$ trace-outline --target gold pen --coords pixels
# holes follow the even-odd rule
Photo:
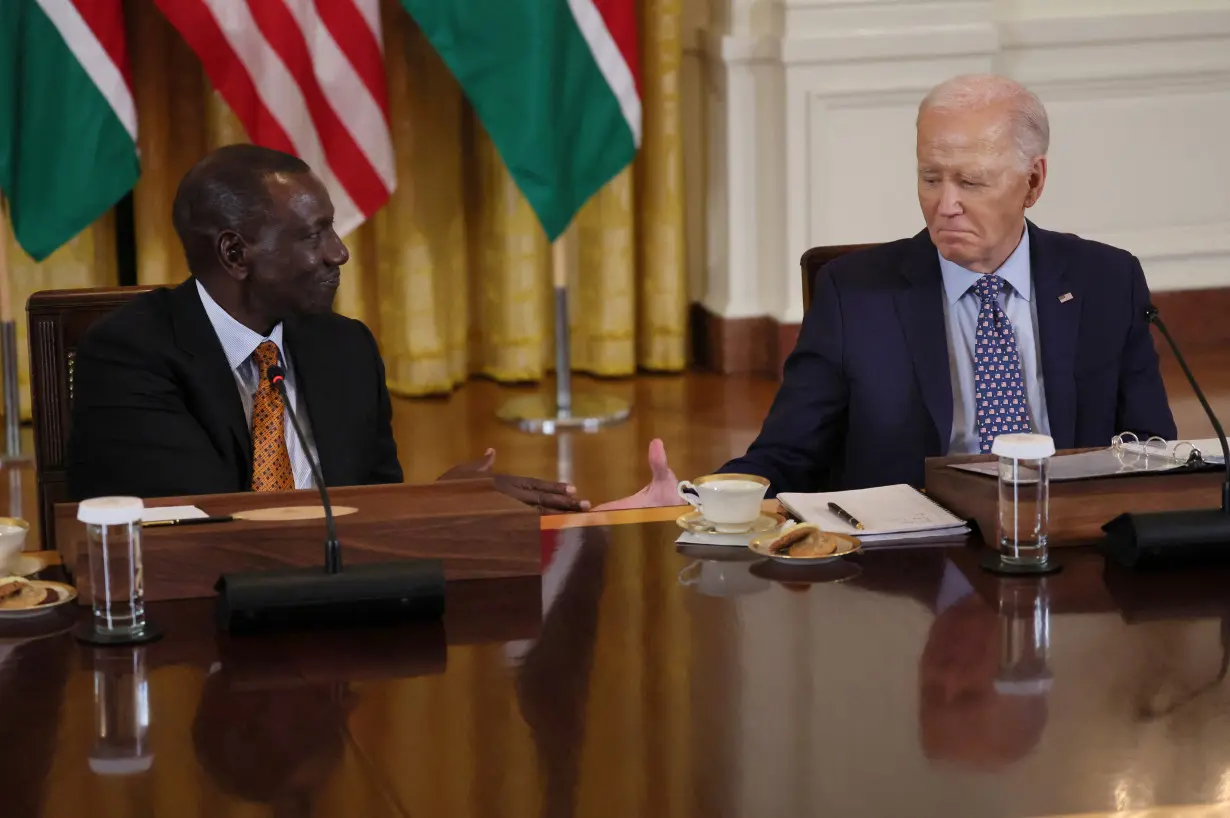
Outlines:
[[[150,521],[142,523],[142,527],[157,527],[200,524],[227,522],[235,520],[232,515],[189,518]]]
[[[850,514],[835,503],[829,501],[828,509],[857,530],[864,530],[864,525]]]

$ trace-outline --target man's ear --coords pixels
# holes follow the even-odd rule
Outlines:
[[[1047,156],[1042,156],[1035,159],[1029,171],[1028,178],[1028,188],[1025,201],[1025,207],[1030,208],[1040,199],[1045,185],[1048,167]]]
[[[224,230],[219,234],[216,245],[217,250],[219,267],[231,277],[237,280],[242,280],[246,278],[248,273],[249,251],[246,242],[237,232],[230,230]]]

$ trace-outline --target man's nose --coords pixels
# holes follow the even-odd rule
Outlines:
[[[333,240],[327,249],[326,256],[327,262],[333,266],[341,266],[345,264],[349,261],[349,251],[341,238],[334,234]]]
[[[957,216],[962,214],[963,210],[960,198],[959,188],[954,184],[948,183],[944,183],[941,188],[941,192],[939,204],[939,214],[945,216]]]

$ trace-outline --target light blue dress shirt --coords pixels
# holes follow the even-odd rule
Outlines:
[[[313,457],[317,457],[305,402],[295,388],[294,371],[283,342],[283,324],[277,324],[267,338],[240,323],[215,302],[198,280],[196,284],[203,306],[219,340],[236,381],[249,431],[251,430],[254,397],[259,387],[260,374],[252,355],[263,341],[270,340],[276,344],[285,374],[285,385]],[[284,423],[286,440],[296,489],[314,488],[310,464],[299,442],[287,412]]]
[[[977,431],[974,378],[974,342],[981,299],[972,288],[982,274],[966,269],[939,256],[945,294],[944,306],[953,401],[953,426],[950,439],[949,454],[970,454],[979,452],[979,436]],[[1031,268],[1028,230],[1025,229],[1018,247],[995,273],[1007,282],[999,297],[1001,307],[1012,324],[1022,365],[1022,374],[1034,432],[1050,435],[1038,339],[1036,303],[1032,298]]]

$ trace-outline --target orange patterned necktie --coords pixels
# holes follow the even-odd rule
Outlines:
[[[268,369],[278,363],[278,348],[273,341],[266,340],[259,345],[252,356],[259,370],[259,386],[253,400],[252,423],[253,455],[252,491],[280,491],[293,490],[295,486],[285,435],[284,405],[280,393],[268,379]]]

